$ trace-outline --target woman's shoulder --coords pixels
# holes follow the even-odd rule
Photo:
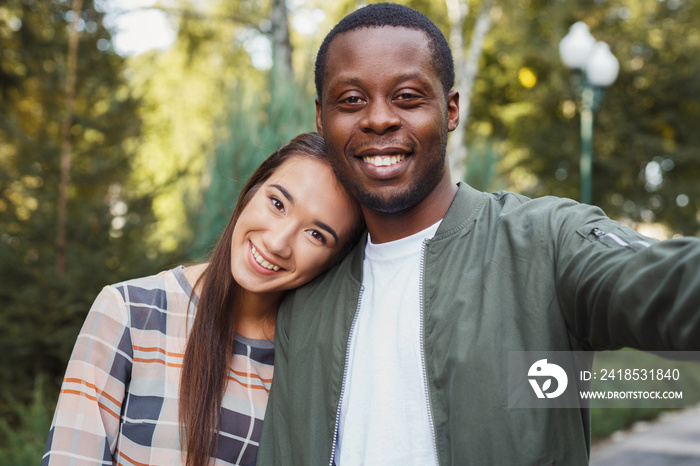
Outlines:
[[[119,289],[132,287],[151,288],[165,288],[168,282],[174,279],[177,272],[182,273],[183,266],[179,266],[174,268],[161,271],[152,275],[128,279],[109,285],[114,288]]]
[[[118,283],[113,284],[107,287],[117,291],[128,306],[138,305],[145,305],[162,309],[167,309],[167,302],[175,296],[190,296],[192,288],[185,272],[188,267],[179,266],[172,269],[165,270],[153,275],[126,280]]]
[[[191,287],[195,287],[194,286],[206,269],[209,263],[201,263],[182,267],[181,269],[182,273],[187,280]]]

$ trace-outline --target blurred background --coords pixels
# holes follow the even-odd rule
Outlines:
[[[3,0],[0,4],[0,448],[0,465],[39,463],[63,373],[80,326],[95,296],[104,285],[154,273],[179,264],[203,261],[231,214],[239,187],[260,161],[297,133],[314,130],[313,60],[323,37],[338,20],[364,2],[309,0]],[[612,217],[658,239],[700,233],[700,1],[684,0],[418,0],[402,2],[430,16],[446,35],[454,51],[462,114],[460,128],[450,136],[449,149],[454,177],[485,191],[505,189],[531,196],[554,195],[580,199],[582,140],[580,114],[586,107],[581,76],[562,63],[558,47],[574,22],[583,21],[597,40],[606,42],[620,66],[614,83],[599,91],[593,118],[591,200]],[[654,415],[634,411],[599,432],[594,412],[594,435],[602,436],[637,417]]]

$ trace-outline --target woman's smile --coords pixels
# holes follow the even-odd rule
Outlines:
[[[251,241],[250,245],[250,249],[252,257],[255,262],[267,271],[270,272],[270,271],[275,272],[282,270],[283,271],[284,269],[278,265],[269,261],[256,249],[255,245]]]

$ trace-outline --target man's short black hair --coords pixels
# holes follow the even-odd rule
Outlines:
[[[399,27],[422,31],[427,35],[433,57],[432,64],[441,81],[446,96],[454,85],[455,76],[453,59],[451,50],[444,35],[428,17],[418,11],[402,5],[391,3],[377,3],[362,7],[345,17],[328,33],[318,51],[315,66],[315,83],[318,99],[322,99],[322,88],[327,60],[327,53],[332,40],[339,34],[362,28]]]

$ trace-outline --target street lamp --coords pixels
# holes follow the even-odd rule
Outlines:
[[[593,114],[597,109],[601,96],[602,88],[608,86],[614,82],[619,72],[619,63],[605,42],[597,41],[590,33],[588,26],[582,22],[577,22],[571,26],[569,33],[559,42],[559,50],[560,56],[565,65],[575,71],[581,96],[581,138],[582,142],[580,163],[581,181],[581,203],[591,204]]]

